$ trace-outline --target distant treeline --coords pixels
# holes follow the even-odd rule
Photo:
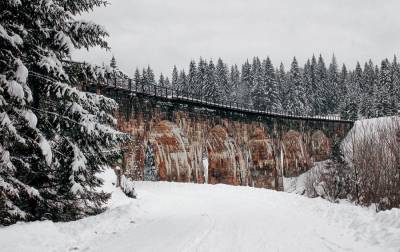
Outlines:
[[[313,115],[339,114],[346,119],[351,119],[387,116],[397,114],[399,108],[400,94],[400,67],[395,56],[391,62],[386,58],[378,65],[374,64],[371,60],[365,63],[363,67],[358,62],[354,70],[350,70],[343,64],[340,69],[334,55],[328,67],[320,54],[318,59],[314,56],[306,62],[304,66],[300,67],[298,61],[294,57],[288,72],[282,63],[277,69],[272,63],[269,57],[263,60],[257,57],[253,58],[252,62],[246,61],[240,68],[236,65],[229,66],[219,58],[215,64],[212,60],[208,61],[202,58],[197,62],[191,60],[188,72],[174,68],[171,79],[161,74],[157,82],[150,66],[142,70],[136,69],[134,79],[135,84],[141,85],[156,84],[169,87],[186,92],[192,92],[216,101],[235,101],[253,105],[257,109],[279,112],[288,112],[296,114]]]

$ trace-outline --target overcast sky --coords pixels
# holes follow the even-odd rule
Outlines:
[[[276,66],[282,61],[287,67],[293,57],[297,57],[301,64],[313,54],[322,54],[328,62],[334,52],[340,64],[343,62],[353,68],[357,60],[365,61],[371,58],[377,63],[383,58],[391,58],[400,51],[400,0],[251,0],[110,0],[111,5],[105,8],[99,8],[83,18],[87,20],[92,20],[106,27],[110,34],[109,43],[112,48],[111,53],[95,49],[88,52],[75,52],[74,58],[95,63],[109,62],[111,55],[115,55],[119,66],[130,75],[136,67],[152,66],[156,73],[170,73],[174,64],[179,68],[188,68],[189,61],[201,57],[216,59],[221,56],[227,64],[240,64],[256,55],[264,59],[268,55]]]

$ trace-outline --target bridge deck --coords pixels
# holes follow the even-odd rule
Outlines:
[[[211,109],[221,109],[230,111],[264,116],[296,120],[319,121],[331,122],[346,123],[355,123],[351,120],[344,120],[337,116],[310,116],[296,115],[288,113],[279,113],[255,109],[248,105],[236,102],[216,102],[201,98],[196,98],[196,95],[192,95],[189,93],[176,91],[168,88],[155,85],[151,85],[149,88],[137,87],[132,88],[113,85],[100,86],[101,87],[117,93],[124,93],[128,95],[138,95],[150,97],[154,97],[161,100],[173,102],[191,104]]]

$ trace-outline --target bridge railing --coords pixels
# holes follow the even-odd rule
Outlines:
[[[114,78],[112,75],[111,78],[106,78],[104,85],[117,89],[123,90],[142,95],[158,97],[166,99],[173,99],[206,105],[214,107],[232,109],[245,112],[250,112],[275,116],[294,118],[315,119],[334,121],[351,121],[342,119],[340,116],[334,115],[305,115],[300,113],[285,111],[280,111],[264,108],[258,108],[251,104],[247,104],[227,99],[220,99],[218,100],[203,94],[201,89],[197,92],[193,92],[188,90],[182,90],[174,89],[170,87],[153,84],[136,84],[131,78]]]

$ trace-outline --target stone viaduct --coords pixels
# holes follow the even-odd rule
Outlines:
[[[156,88],[149,90],[134,88],[129,84],[129,88],[107,87],[97,87],[97,92],[116,99],[120,106],[117,116],[119,129],[130,134],[132,138],[120,163],[125,174],[136,180],[154,180],[184,182],[241,185],[279,190],[283,189],[283,176],[287,177],[296,176],[308,170],[316,162],[328,159],[333,141],[342,139],[353,126],[353,122],[334,118],[303,117],[299,116],[277,114],[250,109],[240,104],[232,102],[220,104],[169,91],[165,88]]]

